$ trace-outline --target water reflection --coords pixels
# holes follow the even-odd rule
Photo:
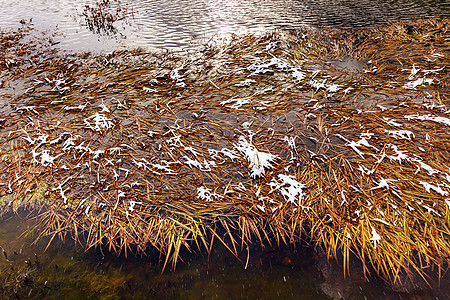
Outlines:
[[[34,243],[35,235],[29,234],[16,238],[31,226],[32,222],[23,220],[23,213],[19,216],[9,215],[0,220],[0,245],[5,251],[0,260],[0,298],[5,299],[56,299],[60,298],[69,299],[133,299],[274,299],[282,296],[291,299],[327,299],[317,288],[320,280],[320,275],[306,257],[311,253],[283,250],[275,253],[274,249],[253,255],[248,268],[244,270],[244,264],[228,253],[226,249],[215,247],[210,258],[200,255],[183,254],[185,261],[177,267],[176,271],[166,270],[162,275],[160,257],[157,252],[149,252],[143,257],[136,257],[129,254],[128,258],[115,256],[107,251],[93,250],[85,252],[70,241],[62,242],[56,239],[44,253],[49,239],[44,239]]]
[[[446,0],[286,0],[192,0],[188,1],[180,0],[85,0],[81,1],[59,0],[0,0],[0,28],[19,27],[19,20],[32,18],[34,25],[39,29],[59,32],[60,47],[72,50],[93,50],[98,49],[109,50],[124,46],[139,46],[158,49],[188,47],[194,38],[209,38],[213,36],[224,36],[234,33],[258,32],[280,28],[287,29],[296,29],[307,26],[359,27],[394,19],[409,19],[414,17],[443,16],[450,16],[450,2]],[[99,35],[87,22],[83,15],[86,6],[95,7],[104,1],[109,2],[113,9],[121,6],[120,16],[111,23],[117,32],[113,38]]]
[[[250,255],[247,263],[247,251],[242,251],[240,261],[219,244],[215,245],[210,256],[205,253],[199,254],[182,253],[183,263],[179,263],[176,270],[167,270],[161,273],[164,258],[155,251],[149,251],[146,256],[134,256],[130,252],[127,257],[118,257],[104,249],[84,251],[83,247],[77,247],[70,238],[64,242],[56,238],[46,250],[49,241],[46,237],[36,242],[36,232],[27,232],[35,223],[26,219],[24,211],[19,216],[10,214],[0,219],[0,254],[0,299],[7,299],[186,299],[338,299],[342,297],[349,299],[448,299],[450,286],[448,276],[441,281],[442,289],[418,291],[410,294],[394,292],[374,277],[367,284],[361,280],[361,265],[357,265],[348,277],[344,278],[341,267],[336,264],[331,264],[312,249],[307,247],[270,247],[263,249],[257,246],[250,249]]]

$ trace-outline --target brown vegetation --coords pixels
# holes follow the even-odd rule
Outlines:
[[[87,237],[87,248],[107,244],[112,252],[126,251],[134,244],[140,252],[153,245],[175,265],[182,247],[211,249],[214,241],[221,241],[235,254],[249,243],[297,243],[302,232],[333,257],[341,250],[347,265],[350,251],[387,280],[398,281],[401,273],[417,272],[426,278],[427,270],[434,268],[445,271],[450,250],[449,238],[450,174],[449,165],[450,121],[448,117],[450,36],[449,19],[430,19],[389,24],[355,31],[300,32],[289,34],[271,33],[261,37],[251,36],[235,37],[225,45],[208,44],[194,54],[186,55],[147,53],[143,50],[121,51],[103,55],[85,54],[64,55],[43,49],[42,44],[28,40],[26,31],[1,34],[0,71],[2,78],[0,93],[0,201],[3,212],[23,205],[40,211],[40,234],[65,237],[69,233],[76,241],[82,231]]]

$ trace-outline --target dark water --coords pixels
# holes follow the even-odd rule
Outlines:
[[[57,238],[44,253],[49,240],[48,237],[33,244],[36,235],[28,234],[17,238],[35,223],[22,219],[25,215],[20,216],[8,215],[0,221],[0,246],[4,249],[6,254],[0,256],[0,299],[7,298],[15,299],[14,289],[20,298],[41,299],[127,299],[131,298],[140,299],[278,299],[282,297],[288,299],[328,299],[320,290],[321,276],[309,259],[311,253],[286,249],[271,249],[253,252],[246,270],[244,262],[240,261],[219,246],[214,248],[212,255],[208,258],[200,253],[196,254],[181,254],[185,261],[177,266],[175,271],[168,269],[161,273],[163,262],[157,253],[148,253],[145,257],[129,255],[127,259],[123,255],[119,257],[106,251],[92,250],[85,252],[68,240],[64,243]]]
[[[256,246],[252,248],[247,263],[247,251],[243,251],[238,259],[217,243],[209,257],[204,253],[182,253],[183,262],[179,263],[175,271],[168,268],[162,273],[163,258],[156,252],[148,252],[146,256],[136,256],[129,253],[127,258],[110,253],[105,249],[85,250],[68,238],[64,243],[59,239],[55,239],[45,252],[49,239],[45,238],[35,242],[36,233],[23,234],[34,225],[34,221],[25,221],[23,212],[21,215],[8,215],[0,220],[0,245],[4,251],[0,258],[0,299],[307,299],[337,299],[342,296],[348,299],[448,299],[449,295],[448,281],[443,281],[443,288],[406,294],[393,292],[382,282],[373,277],[369,283],[364,283],[359,277],[360,271],[352,272],[347,278],[343,277],[340,267],[336,264],[333,268],[318,256],[317,252],[307,247],[277,247],[261,249]]]
[[[72,50],[109,50],[125,46],[134,47],[138,46],[155,49],[175,48],[176,49],[189,47],[191,42],[200,38],[207,39],[211,37],[225,37],[233,33],[260,32],[277,29],[294,29],[319,26],[346,27],[359,27],[391,20],[436,16],[450,16],[450,1],[445,0],[267,0],[122,0],[0,0],[0,28],[12,28],[20,26],[19,21],[32,19],[32,24],[40,30],[58,34],[54,39],[60,48]],[[102,8],[102,14],[109,13],[118,19],[111,23],[112,28],[105,30],[95,30],[87,25],[92,14],[83,15],[86,5],[93,9]],[[98,5],[102,2],[109,3],[104,6]]]

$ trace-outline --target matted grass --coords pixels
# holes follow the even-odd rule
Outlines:
[[[303,232],[331,257],[342,251],[346,265],[351,251],[365,263],[365,272],[373,267],[379,275],[394,282],[402,279],[401,274],[418,272],[426,281],[428,269],[448,270],[449,240],[450,171],[448,162],[450,138],[448,113],[450,36],[448,19],[430,19],[388,24],[367,29],[348,31],[323,30],[319,32],[269,33],[264,36],[238,36],[223,44],[210,43],[197,51],[184,55],[147,53],[143,50],[122,51],[101,55],[87,53],[70,55],[42,49],[42,44],[28,39],[27,29],[14,33],[1,33],[0,71],[2,75],[0,130],[0,190],[2,211],[28,206],[39,210],[41,235],[62,236],[70,235],[77,241],[80,233],[86,233],[87,241],[81,241],[88,248],[106,244],[112,252],[128,251],[132,245],[141,253],[149,246],[158,248],[174,266],[182,247],[211,249],[214,241],[221,241],[234,253],[247,249],[247,243],[297,243]]]

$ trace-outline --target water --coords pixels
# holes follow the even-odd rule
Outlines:
[[[87,25],[87,18],[83,16],[86,4],[95,9],[102,0],[85,0],[81,1],[63,0],[0,0],[0,28],[16,28],[22,25],[18,21],[32,19],[32,24],[40,30],[57,34],[53,39],[60,48],[70,50],[112,50],[121,47],[143,47],[153,49],[177,49],[190,47],[192,42],[213,37],[225,37],[233,33],[261,32],[277,29],[295,29],[320,26],[345,27],[360,27],[395,19],[410,19],[415,17],[450,16],[450,0],[316,0],[208,0],[109,0],[109,4],[103,10],[121,19],[112,23],[113,30],[99,33],[89,29]]]
[[[35,223],[25,218],[26,214],[22,212],[19,216],[10,214],[0,220],[0,245],[5,252],[0,254],[0,299],[212,299],[336,299],[340,296],[351,299],[447,299],[450,294],[449,288],[431,290],[408,294],[395,293],[386,287],[381,281],[374,278],[368,283],[364,283],[359,276],[363,273],[355,269],[348,278],[343,277],[340,267],[335,264],[333,268],[313,250],[307,247],[277,247],[261,249],[257,245],[250,249],[250,255],[247,264],[247,251],[242,251],[239,260],[217,243],[210,256],[205,253],[182,253],[183,263],[179,263],[175,271],[168,268],[162,273],[163,258],[156,252],[147,252],[147,256],[122,255],[118,257],[104,249],[93,249],[86,251],[70,239],[63,241],[56,239],[47,247],[50,238],[43,238],[36,242],[36,232],[27,232]],[[449,286],[449,278],[444,278],[442,285]]]
[[[163,263],[157,253],[148,253],[148,256],[131,256],[127,258],[98,250],[90,250],[86,252],[69,240],[64,243],[57,238],[44,253],[49,240],[45,238],[33,244],[36,236],[29,234],[18,237],[32,226],[33,222],[24,220],[25,214],[18,216],[8,215],[0,221],[0,245],[7,254],[0,257],[0,298],[14,298],[14,292],[4,292],[13,285],[19,298],[43,299],[56,299],[62,297],[66,299],[121,299],[125,298],[148,299],[271,299],[282,297],[292,299],[327,299],[318,287],[321,281],[320,274],[307,258],[312,253],[287,250],[275,251],[271,249],[253,253],[246,270],[241,262],[217,244],[210,258],[200,255],[182,254],[185,262],[178,265],[175,271],[168,269],[161,273]]]

